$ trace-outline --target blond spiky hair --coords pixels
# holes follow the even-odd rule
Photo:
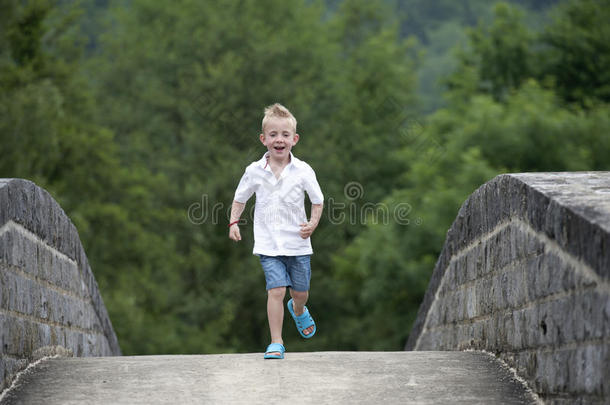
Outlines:
[[[262,121],[262,128],[263,132],[268,121],[273,118],[285,118],[289,120],[292,125],[296,134],[297,120],[288,109],[279,103],[274,104],[266,107],[264,111],[264,117]]]

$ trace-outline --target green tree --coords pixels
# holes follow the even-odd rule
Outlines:
[[[560,95],[568,102],[576,102],[588,107],[600,101],[606,103],[610,102],[610,28],[606,22],[610,19],[610,0],[584,0],[582,1],[570,1],[563,4],[556,11],[553,23],[547,27],[541,37],[541,41],[546,49],[540,55],[543,62],[542,74],[550,77]]]
[[[531,32],[524,25],[521,12],[505,3],[498,3],[495,7],[495,16],[492,25],[480,24],[478,28],[469,31],[469,43],[471,50],[459,52],[460,68],[447,82],[452,95],[463,97],[478,91],[491,94],[497,99],[501,99],[507,96],[510,91],[519,87],[524,80],[533,74],[533,54],[531,50],[534,38]]]

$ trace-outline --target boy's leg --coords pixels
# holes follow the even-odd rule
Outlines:
[[[279,257],[259,255],[265,276],[267,293],[268,293],[267,308],[267,312],[271,338],[271,343],[276,343],[283,344],[282,335],[282,328],[284,313],[284,306],[283,302],[286,291],[286,287],[290,282],[287,274],[285,265]],[[274,351],[272,354],[281,354]]]
[[[307,301],[308,297],[308,291],[296,291],[290,288],[290,294],[293,300],[293,308],[296,316],[302,315],[304,311],[304,307]],[[314,328],[313,326],[303,330],[303,334],[308,335],[313,332]]]
[[[290,294],[293,300],[293,309],[296,316],[302,315],[304,311],[304,307],[308,299],[308,293],[310,285],[311,272],[310,261],[311,255],[304,255],[300,256],[295,256],[291,257],[291,264],[287,269],[290,275],[291,283]],[[303,334],[308,335],[314,331],[314,327],[313,326],[303,330]]]
[[[271,343],[278,343],[283,344],[282,335],[282,327],[284,315],[284,307],[283,302],[285,295],[286,287],[278,287],[276,288],[272,288],[268,290],[267,312],[271,338]],[[271,354],[281,354],[275,352]]]

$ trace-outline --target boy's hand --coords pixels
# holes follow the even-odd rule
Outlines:
[[[229,238],[237,242],[241,240],[241,236],[240,234],[239,227],[236,223],[229,228]]]
[[[310,221],[310,222],[300,224],[301,229],[300,230],[300,235],[302,239],[306,239],[311,236],[312,232],[313,233],[317,226],[318,225],[314,223]]]

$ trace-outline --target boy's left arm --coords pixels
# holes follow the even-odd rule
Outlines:
[[[318,225],[320,220],[323,209],[323,204],[312,204],[311,213],[311,217],[309,222],[301,224],[300,235],[303,239],[308,239],[314,231]]]

